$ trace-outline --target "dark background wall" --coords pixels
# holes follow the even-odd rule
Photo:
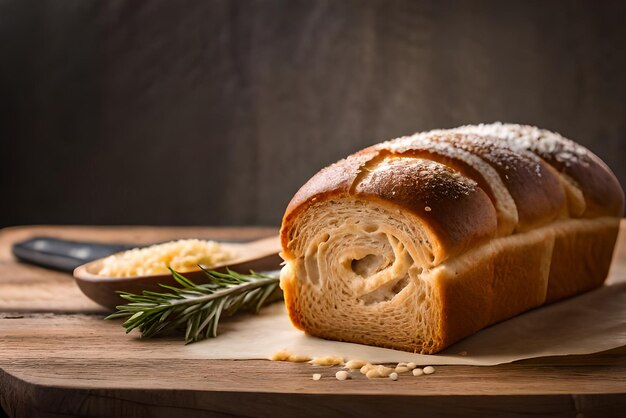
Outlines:
[[[588,146],[608,163],[626,185],[626,2],[506,1],[318,1],[269,0],[178,1],[0,0],[0,187],[0,226],[36,223],[103,224],[278,224],[291,195],[318,169],[358,149],[378,141],[425,129],[494,120],[528,123],[555,130]]]

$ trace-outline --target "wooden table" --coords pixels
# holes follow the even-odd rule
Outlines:
[[[311,365],[265,361],[193,360],[181,357],[181,340],[174,337],[140,341],[135,334],[125,335],[119,323],[102,320],[105,311],[82,295],[70,275],[17,263],[9,252],[13,242],[37,235],[108,242],[153,242],[187,236],[214,238],[259,238],[277,232],[267,228],[162,228],[128,227],[19,227],[0,230],[0,403],[8,415],[16,417],[85,415],[102,417],[121,416],[312,416],[358,415],[443,416],[459,415],[494,416],[600,417],[626,414],[626,347],[592,355],[543,358],[492,367],[441,366],[429,378],[406,378],[399,381],[356,379],[341,382],[334,379],[311,381]],[[622,231],[611,276],[623,276],[626,272],[626,234]]]

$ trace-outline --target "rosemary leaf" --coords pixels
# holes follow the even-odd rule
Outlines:
[[[201,267],[210,282],[202,284],[197,284],[170,268],[173,278],[180,287],[160,284],[167,292],[143,291],[141,295],[120,291],[119,295],[129,303],[115,307],[117,311],[104,319],[127,318],[123,324],[127,333],[137,328],[144,339],[183,327],[185,344],[216,336],[220,318],[232,315],[241,310],[256,312],[264,305],[283,297],[278,286],[278,275],[262,275],[251,271],[250,274],[243,274],[230,270],[223,272],[207,270]]]

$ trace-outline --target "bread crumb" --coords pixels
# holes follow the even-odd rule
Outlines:
[[[345,367],[351,369],[360,369],[367,364],[368,364],[368,362],[364,360],[350,360],[346,363]]]
[[[311,360],[311,358],[307,356],[301,355],[293,354],[285,350],[281,350],[273,354],[270,358],[270,360],[274,361],[278,361],[301,362],[306,362]]]
[[[360,368],[360,372],[363,374],[365,374],[374,367],[371,363],[367,363],[367,364],[363,366]]]
[[[338,371],[335,375],[337,380],[343,381],[349,379],[350,377],[349,373],[347,371],[341,370],[343,371]]]
[[[279,351],[273,354],[270,358],[271,361],[287,361],[289,358],[291,354],[289,352],[282,350],[284,351]]]
[[[341,365],[345,362],[343,357],[335,356],[326,356],[324,357],[319,357],[313,358],[310,362],[312,363],[310,364],[320,365],[333,366],[337,365]]]
[[[287,361],[292,362],[307,362],[311,360],[312,359],[308,356],[302,355],[292,354],[288,357]]]
[[[433,374],[435,372],[435,368],[431,366],[428,366],[423,369],[424,374],[429,375],[429,374]]]
[[[381,376],[382,377],[388,377],[393,371],[394,373],[394,368],[387,367],[383,365],[378,365],[377,364],[376,369]]]

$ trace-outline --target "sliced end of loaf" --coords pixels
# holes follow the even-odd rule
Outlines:
[[[290,254],[281,273],[281,282],[290,315],[295,326],[319,337],[419,352],[433,352],[441,348],[441,304],[438,293],[426,274],[433,261],[433,247],[437,245],[436,238],[417,218],[407,217],[392,207],[368,203],[349,197],[319,202],[313,205],[294,222],[288,233],[298,237],[291,241]]]

